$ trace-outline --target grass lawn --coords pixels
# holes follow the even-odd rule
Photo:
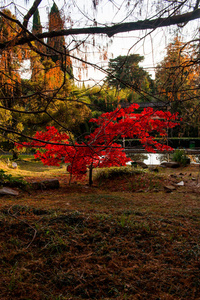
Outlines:
[[[200,299],[200,189],[198,185],[200,167],[196,165],[178,169],[159,169],[159,173],[143,172],[129,176],[95,181],[93,187],[89,187],[86,182],[75,182],[69,185],[65,167],[59,168],[47,167],[29,157],[18,162],[18,169],[14,170],[8,167],[5,160],[0,163],[0,167],[13,175],[23,175],[26,180],[30,182],[47,178],[58,178],[60,182],[60,188],[56,190],[34,191],[26,192],[21,190],[18,197],[4,196],[0,197],[0,299],[21,299],[25,300],[34,299],[67,299],[166,299]],[[171,193],[164,187],[169,186],[177,186]],[[183,180],[185,185],[179,187],[175,184]]]

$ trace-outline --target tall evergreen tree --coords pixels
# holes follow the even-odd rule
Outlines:
[[[51,8],[51,10],[49,16],[49,31],[53,31],[60,30],[64,28],[64,21],[62,18],[58,8],[55,2]],[[59,37],[48,38],[47,43],[47,45],[61,52],[63,52],[63,47],[65,44],[65,40],[63,36],[59,36]],[[52,55],[51,57],[52,59],[55,63],[60,59],[58,54],[57,52],[52,50],[53,49],[47,49],[48,53]]]
[[[42,27],[40,17],[39,11],[37,8],[33,16],[33,22],[32,33],[34,34],[38,34],[42,33]],[[36,40],[35,43],[35,44],[39,51],[40,51],[44,50],[44,46]]]
[[[49,31],[55,31],[64,29],[64,21],[58,8],[58,7],[55,2],[54,2],[49,15]],[[48,38],[47,43],[47,45],[56,50],[63,53],[64,52],[65,40],[64,36],[57,36],[59,37]],[[59,63],[62,69],[65,68],[62,64],[61,57],[57,52],[52,49],[48,48],[47,53],[51,55],[51,59],[52,59],[54,63]],[[67,57],[66,61],[66,70],[70,77],[73,77],[73,74],[71,61],[69,57]],[[69,52],[65,53],[68,54],[68,53]]]
[[[43,61],[43,57],[38,53],[34,52],[32,52],[30,57],[31,61],[31,65],[32,75],[31,77],[32,81],[36,81],[38,80],[44,75],[43,66],[41,62]],[[39,11],[37,8],[33,16],[33,20],[32,33],[35,35],[41,33],[42,33],[42,27],[40,19]],[[35,46],[39,52],[43,53],[45,52],[44,47],[44,45],[36,40],[35,43],[34,41]]]

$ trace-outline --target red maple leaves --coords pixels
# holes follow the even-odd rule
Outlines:
[[[169,112],[155,111],[151,108],[144,109],[142,113],[138,114],[134,114],[134,110],[139,108],[139,104],[132,104],[129,108],[119,109],[109,113],[105,113],[96,119],[91,119],[90,122],[96,123],[97,127],[92,134],[85,137],[85,142],[80,143],[72,142],[66,133],[61,133],[54,127],[47,127],[47,131],[43,132],[37,132],[32,142],[22,144],[17,146],[20,147],[27,146],[37,148],[35,157],[40,159],[46,165],[58,166],[63,162],[69,164],[68,171],[73,175],[80,178],[86,174],[87,168],[91,169],[98,167],[123,166],[129,160],[126,156],[125,152],[121,145],[117,141],[121,138],[138,138],[148,152],[155,152],[156,149],[162,151],[169,151],[173,149],[166,145],[160,143],[154,138],[159,136],[162,137],[167,135],[167,129],[172,128],[178,125],[177,121],[177,114],[172,114]]]

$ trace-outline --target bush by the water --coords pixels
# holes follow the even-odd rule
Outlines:
[[[184,166],[186,166],[189,162],[190,160],[185,153],[185,151],[180,149],[179,149],[175,150],[175,151],[173,155],[173,161],[177,162]]]

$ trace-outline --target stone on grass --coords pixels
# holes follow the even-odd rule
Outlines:
[[[136,161],[137,165],[143,168],[143,169],[147,169],[148,167],[144,162],[140,161]]]
[[[162,162],[161,165],[163,167],[172,168],[176,168],[180,167],[180,164],[176,162]]]
[[[184,181],[180,181],[182,182],[177,183],[177,186],[184,186]]]
[[[18,196],[19,194],[19,192],[10,188],[4,187],[0,189],[0,195],[7,195]]]
[[[16,162],[12,162],[12,168],[15,169],[18,167],[18,166]]]
[[[58,189],[59,187],[59,181],[56,179],[48,179],[48,180],[37,182],[33,182],[32,184],[32,188],[35,190],[41,190],[54,189]]]
[[[166,185],[168,186],[164,186],[165,191],[168,193],[172,192],[177,189],[175,188],[177,187],[175,187],[171,185]]]
[[[158,173],[159,171],[160,170],[156,167],[154,166],[150,166],[152,167],[149,167],[149,171],[152,172]]]

